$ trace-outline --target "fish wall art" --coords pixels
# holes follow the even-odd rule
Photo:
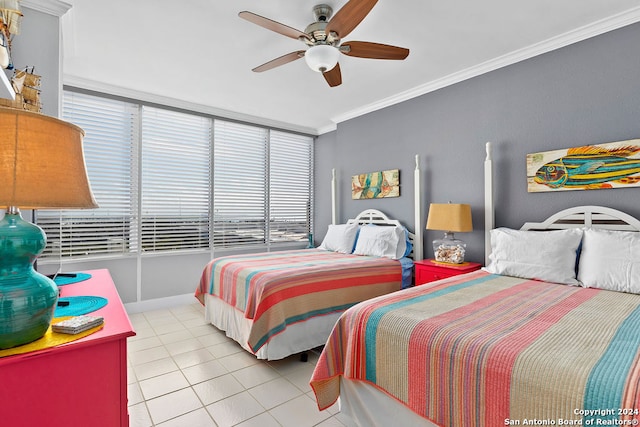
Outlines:
[[[393,197],[399,197],[400,192],[399,169],[390,170],[375,172],[361,174],[352,176],[352,199],[367,199]]]
[[[535,153],[527,155],[527,170],[528,192],[537,192],[603,189],[634,187],[640,187],[640,139],[630,140],[578,147],[560,150]]]

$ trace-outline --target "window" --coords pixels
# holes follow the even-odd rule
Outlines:
[[[267,208],[267,167],[268,131],[263,128],[216,120],[214,127],[214,216],[213,241],[214,247],[232,247],[265,244]]]
[[[312,167],[312,138],[278,131],[270,131],[270,153],[269,204],[270,208],[269,221],[269,238],[271,243],[290,241],[306,240],[311,227],[311,201],[312,191],[309,173]]]
[[[63,118],[85,129],[84,149],[89,179],[100,208],[89,210],[37,211],[37,222],[47,233],[48,245],[40,259],[115,256],[181,250],[205,250],[258,245],[264,247],[305,241],[311,229],[312,163],[312,137],[216,119],[209,117],[65,90],[63,101]]]
[[[256,245],[268,245],[290,242],[305,241],[311,228],[311,196],[312,138],[300,135],[229,122],[216,121],[214,129],[214,247],[232,247]]]
[[[65,91],[63,101],[63,118],[83,128],[85,132],[84,145],[85,160],[93,193],[100,208],[88,210],[37,211],[37,224],[45,230],[47,237],[47,245],[40,259],[54,257],[69,258],[93,255],[108,255],[128,253],[137,249],[137,203],[138,199],[137,184],[137,108],[134,104]]]
[[[141,195],[141,251],[146,252],[154,252],[168,250],[209,248],[210,197],[211,171],[210,165],[211,127],[211,119],[195,115],[186,114],[158,108],[143,107],[142,114]]]

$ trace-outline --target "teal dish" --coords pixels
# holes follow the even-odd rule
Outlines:
[[[34,270],[33,265],[36,258],[46,246],[46,237],[41,228],[22,219],[19,213],[7,213],[0,222],[0,349],[5,349],[29,343],[42,337],[48,329],[51,322],[58,297],[58,288],[52,280]]]

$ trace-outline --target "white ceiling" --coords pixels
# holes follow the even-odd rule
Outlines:
[[[411,0],[380,0],[367,17],[343,41],[370,41],[410,48],[410,56],[404,61],[371,60],[340,55],[343,84],[331,89],[321,75],[310,70],[302,59],[262,73],[253,73],[252,68],[287,53],[306,48],[303,43],[257,26],[238,17],[238,12],[247,10],[301,30],[313,21],[312,7],[321,1],[279,0],[110,0],[64,0],[73,6],[62,18],[63,50],[63,80],[65,84],[137,98],[293,130],[319,134],[335,129],[337,123],[527,58],[640,20],[640,0],[445,0],[433,1]],[[347,0],[325,0],[336,12]]]

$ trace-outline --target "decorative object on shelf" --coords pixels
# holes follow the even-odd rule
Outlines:
[[[19,34],[23,15],[20,6],[20,0],[0,0],[0,67],[7,69],[12,69],[13,67],[11,56],[11,46],[13,36]]]
[[[631,140],[584,146],[552,151],[534,153],[526,155],[527,169],[527,192],[541,192],[575,190],[609,189],[614,188],[640,187],[640,139]]]
[[[12,84],[16,94],[16,101],[20,101],[19,94],[21,98],[22,104],[19,108],[31,111],[41,112],[42,108],[40,100],[40,88],[41,76],[34,73],[36,67],[32,66],[31,67],[27,67],[23,70],[15,70],[12,80]]]
[[[434,255],[436,261],[441,262],[455,264],[463,263],[465,258],[466,244],[454,236],[454,232],[470,232],[473,230],[470,204],[439,204],[431,203],[429,211],[426,229],[444,231],[446,235],[441,239],[437,239],[433,241]]]
[[[352,199],[368,199],[392,197],[400,197],[400,188],[399,169],[390,170],[375,172],[361,174],[352,176]]]
[[[12,87],[15,93],[14,99],[0,99],[0,106],[4,106],[31,111],[41,112],[42,108],[40,100],[40,88],[41,76],[34,73],[34,66],[21,69],[15,69],[11,82]]]
[[[50,325],[58,297],[58,288],[52,280],[34,270],[33,263],[46,245],[46,237],[41,228],[22,219],[19,208],[35,209],[92,208],[97,207],[88,181],[82,148],[83,130],[73,124],[37,113],[11,108],[0,108],[0,183],[0,206],[8,207],[4,217],[0,222],[0,350],[24,344],[42,337]]]

